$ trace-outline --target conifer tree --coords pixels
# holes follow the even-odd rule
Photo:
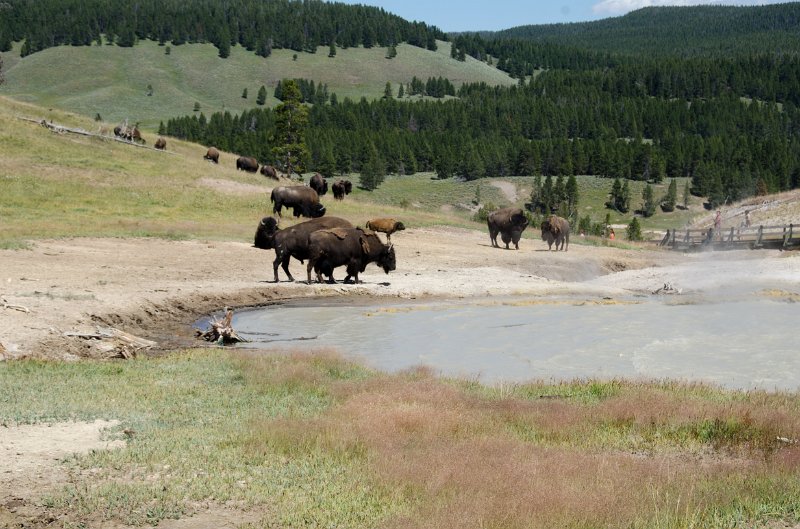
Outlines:
[[[688,209],[689,205],[691,191],[690,190],[690,185],[688,181],[687,181],[684,186],[682,200],[684,209]]]
[[[398,94],[397,97],[398,99],[402,99],[404,96],[404,87],[403,83],[400,83],[398,90]]]
[[[332,178],[336,171],[336,160],[333,153],[333,146],[329,143],[324,146],[318,168],[319,173],[326,178]]]
[[[641,241],[642,239],[641,226],[637,218],[633,217],[627,228],[627,235],[629,240],[634,241]]]
[[[579,201],[579,196],[578,187],[576,179],[574,175],[570,175],[565,186],[566,198],[568,209],[570,215],[574,214],[577,210],[578,205]]]
[[[337,52],[336,50],[336,46],[334,41],[330,41],[332,42],[329,45],[329,50],[328,57],[331,58],[335,57]]]
[[[367,157],[361,169],[360,179],[361,187],[369,191],[374,191],[384,181],[386,171],[385,164],[381,158],[375,146],[372,143],[367,150]]]
[[[241,96],[243,99],[247,99],[248,97],[248,89],[246,88],[244,88]]]
[[[264,85],[262,85],[259,90],[257,95],[256,104],[262,106],[265,104],[267,95],[266,89]]]
[[[631,194],[628,180],[626,179],[622,185],[620,206],[619,211],[625,213],[630,210]]]
[[[666,196],[662,202],[661,207],[664,212],[673,212],[677,203],[677,182],[675,179],[671,179]]]
[[[655,204],[654,194],[652,186],[648,183],[645,187],[642,194],[643,202],[643,209],[642,207],[643,216],[647,218],[651,217],[655,213],[656,207],[656,202]]]
[[[301,93],[296,81],[285,78],[282,82],[282,90],[283,100],[275,109],[275,135],[272,142],[272,154],[286,173],[290,175],[294,172],[303,172],[305,162],[308,156],[308,149],[305,142],[305,133],[308,122],[308,108],[301,103]]]
[[[388,80],[385,86],[383,98],[386,99],[392,99],[393,97],[393,92],[391,84]]]

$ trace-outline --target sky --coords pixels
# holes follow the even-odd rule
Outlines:
[[[587,21],[622,15],[633,10],[649,6],[676,5],[759,5],[783,3],[788,0],[749,1],[745,0],[728,1],[724,0],[462,0],[445,2],[441,0],[335,0],[349,4],[364,4],[380,7],[405,19],[421,21],[434,25],[447,32],[457,31],[499,30],[522,25],[576,22]]]

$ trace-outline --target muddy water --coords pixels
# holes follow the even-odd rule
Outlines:
[[[253,341],[247,346],[263,348],[294,346],[331,347],[374,368],[391,372],[425,364],[444,375],[475,378],[487,382],[586,378],[675,379],[706,382],[736,389],[798,390],[800,386],[800,346],[797,339],[798,305],[784,301],[755,298],[739,302],[684,304],[677,298],[636,300],[620,303],[579,300],[514,300],[480,303],[443,303],[420,305],[335,305],[309,306],[290,304],[237,313],[233,327]]]

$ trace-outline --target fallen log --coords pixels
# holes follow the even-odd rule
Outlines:
[[[97,327],[94,332],[85,332],[67,331],[62,334],[66,337],[77,338],[87,340],[95,340],[100,342],[93,347],[103,356],[109,358],[121,358],[128,359],[136,357],[139,351],[157,346],[156,342],[144,339],[112,327]]]
[[[215,343],[219,345],[225,345],[246,342],[247,340],[239,336],[233,328],[232,325],[233,310],[226,307],[226,313],[224,318],[220,320],[215,317],[210,323],[210,327],[205,332],[198,329],[196,332],[197,336],[207,341]]]
[[[4,309],[15,310],[22,312],[28,313],[32,312],[28,308],[22,305],[11,304],[7,302],[7,301],[4,297],[0,297],[0,303]]]

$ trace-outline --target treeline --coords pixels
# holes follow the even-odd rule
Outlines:
[[[649,7],[637,10],[620,17],[614,17],[592,22],[521,26],[489,34],[483,33],[486,38],[531,40],[617,54],[637,56],[729,56],[735,54],[790,53],[797,54],[800,49],[800,3],[793,2],[773,5],[735,7],[729,6]]]
[[[619,93],[631,96],[692,99],[697,98],[712,98],[729,95],[772,101],[800,103],[800,54],[765,54],[729,57],[663,58],[657,59],[621,57],[547,44],[518,40],[486,40],[477,35],[461,35],[454,39],[452,46],[477,59],[484,60],[488,57],[494,57],[498,68],[517,78],[526,78],[542,70],[564,70],[586,72],[583,76],[573,77],[579,83],[603,83]]]
[[[692,177],[695,191],[722,201],[739,199],[754,194],[758,185],[772,192],[800,186],[800,112],[794,104],[751,103],[734,96],[692,100],[629,96],[601,83],[594,84],[563,72],[546,72],[529,85],[506,88],[467,84],[458,91],[459,99],[411,103],[390,99],[370,102],[346,100],[329,105],[319,105],[310,109],[308,139],[310,152],[309,167],[335,162],[337,172],[359,171],[372,148],[380,153],[388,173],[408,174],[418,171],[434,171],[442,178],[454,176],[471,179],[487,176],[528,175],[566,176],[580,174],[657,181],[665,177]],[[239,153],[254,155],[268,163],[274,124],[273,111],[256,109],[238,116],[219,114],[170,120],[163,130],[168,134]]]
[[[436,27],[419,22],[409,22],[380,8],[309,0],[137,0],[4,0],[0,5],[0,51],[9,51],[12,41],[23,41],[22,56],[59,45],[83,46],[102,41],[102,35],[110,42],[120,46],[133,46],[138,39],[148,39],[178,45],[185,43],[210,42],[219,48],[220,56],[228,57],[231,45],[238,44],[263,56],[268,56],[274,48],[286,48],[298,51],[316,52],[318,46],[334,44],[343,48],[359,46],[390,46],[403,42],[429,49],[436,49],[436,39],[447,40],[446,35]]]

